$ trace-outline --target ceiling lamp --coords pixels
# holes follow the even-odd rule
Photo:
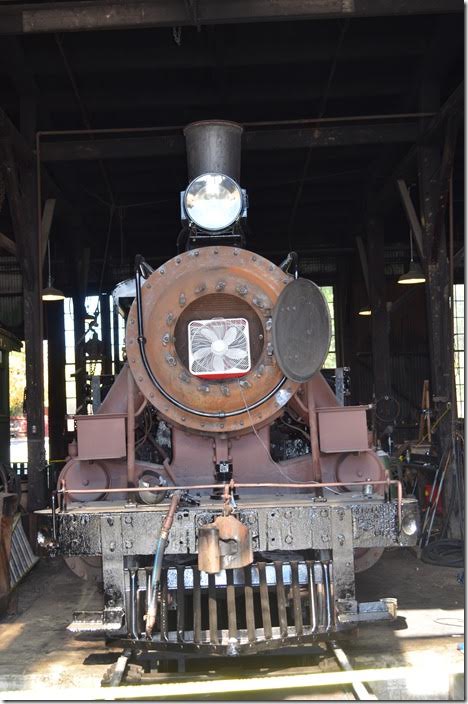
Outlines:
[[[370,305],[366,304],[362,306],[361,306],[358,312],[358,315],[363,316],[370,316],[372,315],[372,311],[371,310]]]
[[[400,276],[397,283],[405,285],[425,283],[426,279],[421,266],[420,262],[414,262],[413,255],[413,250],[412,231],[410,228],[410,262],[408,271]]]
[[[411,261],[410,266],[408,271],[400,276],[398,280],[398,284],[416,284],[425,283],[426,279],[421,266],[420,263]]]
[[[50,242],[49,239],[47,243],[48,261],[48,278],[47,287],[43,289],[42,294],[42,300],[47,302],[64,300],[65,296],[63,292],[57,289],[52,286],[51,268],[50,251]]]

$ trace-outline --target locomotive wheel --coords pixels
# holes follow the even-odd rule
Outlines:
[[[384,548],[359,548],[355,550],[354,555],[355,571],[356,573],[365,571],[374,565],[381,557],[384,551]]]
[[[97,556],[81,557],[76,556],[72,557],[65,557],[64,560],[67,565],[72,572],[83,580],[95,583],[102,582],[102,561],[101,557]]]

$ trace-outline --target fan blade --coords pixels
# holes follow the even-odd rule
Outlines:
[[[235,348],[229,348],[225,354],[226,354],[226,356],[232,359],[239,360],[244,358],[247,356],[247,352],[245,349]]]
[[[211,342],[213,342],[219,339],[218,335],[211,329],[208,327],[203,327],[199,329],[199,334],[201,335]]]
[[[231,326],[226,332],[223,339],[224,343],[228,346],[233,343],[236,338],[237,334],[237,329],[235,326]]]
[[[224,370],[224,362],[223,355],[219,355],[215,354],[214,356],[213,363],[213,370],[217,372],[223,372]]]
[[[210,354],[211,350],[210,346],[203,346],[192,353],[193,360],[198,361],[202,359]]]

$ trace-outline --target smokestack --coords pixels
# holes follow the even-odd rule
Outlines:
[[[241,145],[242,126],[232,122],[219,120],[193,122],[184,129],[186,143],[189,183],[198,176],[205,173],[221,173],[231,177],[239,184],[240,180]]]

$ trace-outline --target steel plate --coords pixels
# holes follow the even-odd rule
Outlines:
[[[310,280],[299,278],[288,284],[280,294],[273,312],[272,327],[272,335],[276,360],[283,374],[290,379],[297,382],[304,382],[308,380],[321,368],[329,349],[331,332],[330,318],[327,303],[319,287]]]

